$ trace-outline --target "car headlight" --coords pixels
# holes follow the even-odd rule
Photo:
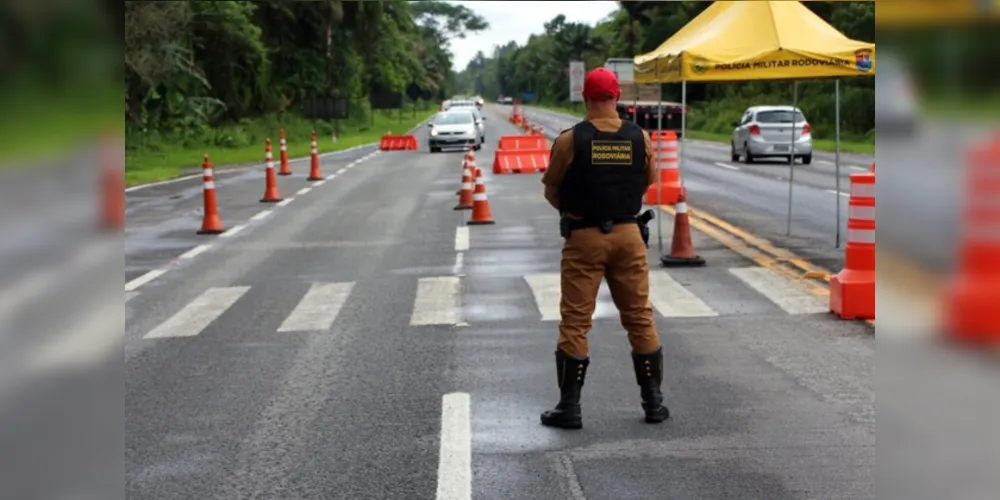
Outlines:
[[[431,136],[436,136],[438,135],[438,131],[436,130],[431,130],[430,133]]]

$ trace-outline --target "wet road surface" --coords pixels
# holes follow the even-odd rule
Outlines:
[[[492,151],[500,135],[516,133],[502,116],[489,114],[487,146],[475,156],[485,177],[495,226],[466,226],[469,212],[453,210],[461,175],[461,153],[426,154],[425,129],[418,129],[421,152],[358,152],[353,156],[324,158],[325,184],[306,183],[304,170],[278,182],[285,206],[261,204],[263,170],[244,170],[219,179],[220,214],[231,235],[200,238],[200,182],[180,183],[130,193],[126,248],[125,361],[126,497],[137,499],[199,498],[350,499],[545,499],[874,498],[874,340],[869,326],[839,321],[824,312],[826,302],[697,232],[694,244],[710,264],[703,269],[652,270],[652,299],[665,353],[665,394],[675,417],[659,427],[643,424],[627,343],[606,288],[602,289],[591,339],[593,360],[583,398],[585,429],[567,432],[541,427],[538,414],[554,405],[558,394],[553,356],[558,314],[559,240],[556,214],[542,199],[539,175],[491,175]],[[672,234],[669,217],[662,231]]]

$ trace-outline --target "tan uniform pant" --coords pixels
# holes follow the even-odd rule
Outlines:
[[[637,354],[648,354],[660,348],[649,298],[649,275],[646,248],[637,224],[616,224],[610,234],[604,234],[597,228],[573,230],[562,251],[561,274],[561,322],[559,328],[558,348],[568,355],[579,358],[588,356],[589,348],[587,336],[592,327],[592,320],[602,278],[606,280],[614,302],[620,314],[621,323],[627,332],[632,349]]]

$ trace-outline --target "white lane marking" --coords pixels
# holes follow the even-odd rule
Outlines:
[[[270,210],[265,210],[255,215],[250,219],[254,221],[259,220],[260,220],[270,215],[273,212]]]
[[[741,170],[739,167],[733,166],[725,163],[717,162],[716,161],[715,165],[726,169],[737,171]]]
[[[336,172],[335,175],[339,175],[345,173],[347,170],[347,168],[342,168]]]
[[[302,196],[300,195],[304,195],[308,193],[313,189],[309,187],[307,187],[299,190],[296,194]]]
[[[124,292],[134,291],[140,287],[152,281],[166,273],[168,271],[161,269],[157,269],[148,272],[140,276],[125,284]]]
[[[228,238],[233,236],[237,234],[242,231],[246,227],[243,225],[238,225],[233,227],[229,230],[219,235],[219,237],[224,238]]]
[[[326,182],[325,178],[324,180],[318,181],[313,184],[312,187],[319,187],[325,184]]]
[[[186,252],[179,257],[181,259],[191,259],[203,253],[211,248],[211,244],[204,244],[196,247]]]
[[[649,273],[649,299],[652,304],[663,317],[709,317],[718,316],[718,313],[699,298],[684,287],[665,271],[654,271]]]
[[[453,268],[453,274],[460,277],[464,275],[464,252],[457,252],[455,260],[455,264]]]
[[[329,181],[335,179],[337,176],[337,174],[331,174],[327,176],[325,180]]]
[[[869,172],[872,170],[869,168],[862,167],[856,166],[848,166],[849,169],[861,172]]]
[[[126,304],[131,300],[140,294],[137,292],[126,292],[124,296],[124,303]]]
[[[849,193],[834,191],[836,190],[826,190],[826,192],[830,194],[839,195],[843,197],[850,197]]]
[[[279,328],[277,332],[327,331],[332,325],[347,300],[354,286],[353,282],[345,283],[314,283],[300,301],[296,307]]]
[[[823,313],[829,312],[829,306],[828,299],[812,294],[805,285],[779,275],[763,267],[749,267],[747,268],[730,268],[730,272],[751,287],[762,294],[786,312],[793,315]]]
[[[281,207],[282,207],[286,206],[292,202],[296,198],[289,198],[277,203],[276,206]]]
[[[455,251],[462,252],[470,250],[470,237],[469,228],[465,226],[456,227],[455,240]]]
[[[824,165],[834,165],[834,162],[829,161],[825,160],[816,160],[816,163]]]
[[[458,314],[460,291],[460,279],[454,275],[444,277],[428,277],[419,279],[416,297],[410,322],[411,326],[430,325],[457,325],[461,321]]]
[[[442,399],[441,430],[436,500],[472,500],[471,404],[470,395],[466,393],[445,394]]]
[[[192,337],[197,335],[227,310],[248,291],[250,287],[229,287],[227,288],[212,288],[208,289],[169,319],[148,333],[144,338],[149,339],[183,337]]]

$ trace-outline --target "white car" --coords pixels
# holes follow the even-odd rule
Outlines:
[[[878,71],[875,78],[876,82],[875,116],[876,132],[884,134],[906,136],[914,134],[918,125],[917,97],[913,80],[903,62],[888,53],[879,54]]]
[[[431,153],[436,153],[446,148],[459,148],[464,149],[471,145],[476,151],[480,150],[484,141],[481,122],[477,122],[475,109],[470,110],[461,108],[439,113],[428,123],[429,131],[428,146]]]
[[[813,149],[811,131],[811,127],[799,108],[788,106],[755,106],[747,109],[735,125],[731,140],[731,160],[736,163],[742,156],[749,165],[759,158],[783,158],[787,160],[791,154],[802,159],[803,164],[811,164]]]

